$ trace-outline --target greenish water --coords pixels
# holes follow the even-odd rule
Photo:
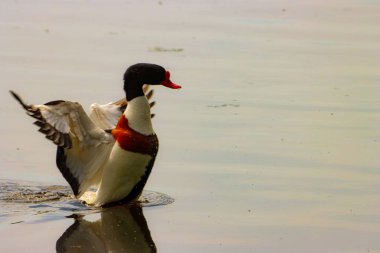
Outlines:
[[[114,211],[82,213],[83,217],[72,216],[72,209],[62,209],[79,203],[64,200],[52,203],[54,212],[37,215],[33,204],[8,206],[0,210],[14,210],[14,215],[0,211],[0,252],[55,252],[58,240],[66,252],[80,252],[75,248],[69,251],[66,245],[96,246],[100,252],[129,250],[137,252],[239,252],[380,252],[380,187],[380,133],[380,58],[379,3],[375,1],[331,1],[327,3],[296,1],[240,1],[80,1],[70,2],[32,1],[1,1],[0,6],[0,100],[2,142],[0,146],[0,178],[7,180],[25,180],[46,185],[66,185],[55,166],[55,147],[41,136],[8,93],[10,89],[17,91],[30,103],[42,103],[55,99],[79,100],[86,108],[93,102],[104,103],[122,98],[122,75],[126,67],[137,62],[151,62],[161,64],[171,71],[173,81],[184,86],[179,92],[157,87],[154,126],[160,140],[160,152],[146,189],[167,194],[176,200],[170,205],[132,209],[122,207]],[[133,231],[138,231],[138,244],[131,243]],[[60,239],[65,233],[71,235],[66,243]],[[101,224],[120,225],[120,230]],[[84,231],[76,236],[68,231]]]

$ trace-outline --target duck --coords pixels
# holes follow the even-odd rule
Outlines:
[[[121,100],[103,105],[92,104],[88,115],[80,103],[62,100],[56,100],[40,105],[26,104],[16,92],[10,91],[12,95],[21,105],[28,115],[36,119],[34,123],[45,136],[57,146],[56,157],[56,164],[59,170],[72,189],[74,196],[88,205],[100,207],[122,203],[129,203],[138,199],[141,194],[151,172],[159,149],[159,141],[153,129],[151,108],[156,102],[150,102],[154,92],[149,86],[160,85],[173,89],[180,89],[181,86],[171,81],[170,72],[160,65],[149,63],[137,63],[127,68],[123,76],[125,97]]]

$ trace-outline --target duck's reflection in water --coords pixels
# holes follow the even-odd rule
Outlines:
[[[82,216],[73,216],[75,221],[63,234],[58,240],[56,244],[56,249],[58,253],[94,252],[111,252],[115,253],[120,252],[157,252],[156,247],[151,236],[147,223],[143,214],[142,207],[137,205],[130,206],[122,205],[103,209],[100,214],[100,218],[95,221],[88,221]]]

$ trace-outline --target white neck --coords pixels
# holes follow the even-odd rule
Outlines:
[[[149,135],[154,133],[152,126],[151,119],[151,115],[149,103],[146,97],[144,96],[140,96],[135,98],[131,101],[128,101],[127,107],[124,113],[125,116],[128,120],[129,126],[136,131],[145,135]]]

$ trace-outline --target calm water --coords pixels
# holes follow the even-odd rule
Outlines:
[[[55,166],[55,147],[41,136],[8,93],[9,89],[16,90],[30,103],[41,103],[54,99],[78,100],[87,108],[92,102],[105,103],[122,97],[122,75],[126,67],[137,62],[159,63],[171,71],[173,80],[184,86],[180,92],[157,87],[154,125],[161,145],[157,161],[146,188],[168,194],[176,201],[166,206],[135,208],[122,207],[103,211],[78,212],[76,202],[49,203],[40,210],[31,204],[3,206],[0,215],[0,252],[54,252],[57,246],[63,253],[71,245],[81,245],[82,249],[97,247],[101,253],[107,250],[141,252],[157,249],[163,252],[380,252],[380,87],[380,29],[380,3],[376,1],[330,1],[326,3],[295,1],[76,1],[4,1],[0,2],[0,111],[1,115],[0,178],[8,180],[25,180],[47,184],[66,184]],[[79,247],[73,247],[70,252],[80,252]]]

